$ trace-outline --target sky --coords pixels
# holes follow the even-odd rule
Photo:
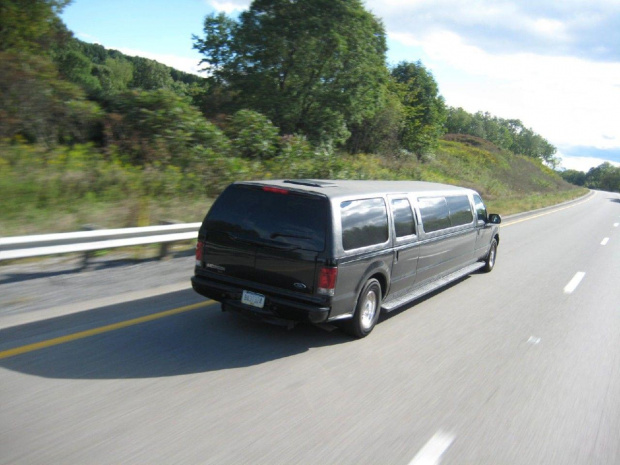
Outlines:
[[[365,7],[383,22],[388,38],[388,65],[394,65],[401,61],[422,62],[432,73],[447,104],[473,113],[481,111],[506,119],[518,119],[557,147],[562,168],[585,171],[606,161],[620,167],[620,0],[364,0]],[[73,0],[62,13],[62,19],[78,39],[118,50],[126,54],[147,57],[184,71],[198,73],[201,56],[193,47],[192,35],[203,36],[203,20],[206,15],[217,11],[236,16],[250,5],[250,0]]]

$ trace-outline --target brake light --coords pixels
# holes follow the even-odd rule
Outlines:
[[[289,191],[285,189],[281,188],[265,186],[262,189],[263,191],[268,192],[286,195],[289,194]]]
[[[319,294],[333,296],[335,288],[338,272],[338,267],[322,267],[319,273],[318,284],[317,290]]]
[[[203,257],[204,251],[204,242],[202,241],[198,241],[196,247],[196,254],[195,252],[196,260],[196,266],[202,266]]]

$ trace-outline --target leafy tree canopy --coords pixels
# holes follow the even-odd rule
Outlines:
[[[401,62],[390,72],[397,85],[397,91],[405,112],[405,120],[401,135],[401,143],[404,148],[416,154],[419,158],[436,145],[438,137],[443,133],[443,124],[445,120],[445,105],[443,97],[439,95],[437,83],[431,73],[418,61],[417,63]]]
[[[303,133],[315,142],[326,141],[344,142],[350,134],[348,127],[376,111],[381,89],[386,80],[385,54],[386,50],[385,33],[382,23],[364,8],[360,0],[255,0],[237,21],[222,14],[207,16],[204,23],[204,38],[194,37],[195,46],[204,56],[202,63],[206,64],[216,82],[221,86],[225,86],[234,97],[231,101],[233,110],[247,107],[264,114],[285,133]]]
[[[586,173],[575,170],[566,170],[559,173],[567,181],[575,185],[612,192],[620,192],[620,167],[613,166],[610,162],[606,162],[598,166],[592,168]]]
[[[555,168],[560,161],[554,157],[557,149],[544,138],[526,126],[519,119],[504,119],[496,117],[486,112],[478,112],[472,115],[461,108],[449,108],[447,112],[447,118],[445,122],[445,129],[447,133],[467,134],[488,140],[498,146],[514,153],[540,159],[549,165]]]
[[[63,9],[69,4],[72,0],[1,0],[0,5],[0,51],[14,50],[30,52],[34,51],[47,50],[58,41],[60,36],[71,36],[58,16]]]
[[[101,114],[100,108],[94,103],[85,100],[82,88],[59,77],[59,73],[53,62],[45,56],[38,56],[20,52],[0,52],[0,119],[0,137],[13,138],[20,135],[30,141],[38,141],[51,147],[59,142],[84,141],[90,136],[90,127]]]

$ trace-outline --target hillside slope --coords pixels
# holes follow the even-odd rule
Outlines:
[[[0,197],[8,200],[7,207],[0,210],[0,234],[5,236],[79,230],[85,223],[107,228],[143,226],[166,220],[193,222],[201,220],[216,195],[228,184],[238,180],[296,178],[426,180],[470,187],[480,192],[492,210],[503,215],[535,209],[577,197],[587,191],[568,183],[538,161],[499,149],[487,141],[469,136],[447,135],[435,151],[419,160],[413,155],[388,156],[311,151],[289,152],[267,160],[248,160],[233,150],[228,156],[216,155],[199,161],[200,170],[183,171],[170,166],[152,166],[138,167],[123,163],[91,145],[81,145],[51,149],[25,144],[0,144]]]
[[[355,179],[381,179],[420,180],[444,183],[469,187],[478,191],[494,211],[505,215],[539,208],[557,203],[583,195],[587,190],[579,188],[565,181],[554,171],[544,165],[537,159],[516,155],[485,140],[470,135],[448,134],[441,139],[434,153],[425,155],[420,161],[411,156],[381,157],[377,156],[347,155],[341,161],[342,165],[337,177]]]
[[[485,199],[503,214],[508,214],[544,206],[583,194],[585,191],[563,180],[556,172],[542,164],[539,160],[528,157],[515,155],[494,145],[486,140],[466,135],[448,134],[443,137],[436,152],[427,163],[423,164],[422,173],[424,178],[470,187],[480,192]]]
[[[473,136],[456,134],[447,134],[442,138],[434,163],[441,167],[443,172],[464,181],[472,180],[483,194],[494,196],[505,194],[523,194],[537,192],[545,193],[560,190],[571,190],[575,187],[561,178],[556,172],[542,164],[539,160],[528,157],[515,155],[508,151],[504,150],[485,140]]]

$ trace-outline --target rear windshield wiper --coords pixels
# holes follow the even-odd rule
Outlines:
[[[312,240],[313,238],[311,237],[299,235],[290,234],[278,233],[271,233],[270,238],[273,239],[279,237],[290,238],[294,238]]]
[[[236,235],[231,233],[226,233],[230,238],[236,241],[252,245],[263,247],[270,247],[285,250],[295,250],[300,248],[299,246],[277,242],[275,242],[263,239],[253,239],[240,237]]]

